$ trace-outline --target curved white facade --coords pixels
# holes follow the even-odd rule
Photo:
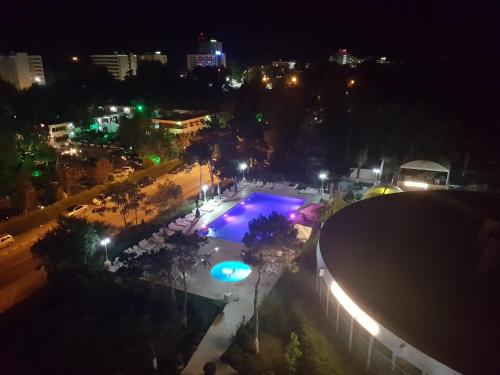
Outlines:
[[[388,371],[398,374],[455,375],[461,374],[422,352],[403,340],[364,312],[361,306],[351,299],[333,277],[326,265],[321,254],[319,240],[316,251],[317,261],[317,287],[320,297],[320,301],[337,332],[356,356],[365,362],[366,366],[378,373],[388,373]]]

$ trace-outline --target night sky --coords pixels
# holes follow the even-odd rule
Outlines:
[[[196,50],[196,36],[201,32],[221,40],[229,61],[244,63],[262,62],[277,58],[295,58],[311,61],[322,59],[342,47],[359,56],[378,56],[385,55],[403,59],[414,58],[438,59],[479,57],[498,58],[500,54],[500,1],[407,0],[307,1],[257,1],[227,0],[215,1],[123,0],[119,1],[3,0],[0,16],[0,51],[12,50],[45,53],[76,53],[124,51],[136,52],[161,50],[167,53],[174,64],[185,64],[185,54]]]

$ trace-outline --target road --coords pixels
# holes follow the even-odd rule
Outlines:
[[[56,221],[51,221],[38,228],[33,229],[15,237],[15,243],[8,248],[0,250],[0,313],[22,300],[44,285],[46,279],[45,272],[37,269],[37,264],[31,256],[30,247],[40,236],[53,227]],[[155,192],[158,184],[169,180],[181,186],[184,199],[197,195],[199,190],[200,174],[198,168],[193,168],[189,173],[183,172],[173,175],[165,175],[157,179],[155,184],[145,187],[142,191],[149,195]],[[91,221],[100,221],[118,229],[123,227],[122,219],[118,213],[107,212],[103,215],[90,213],[87,218]],[[157,215],[145,215],[144,211],[138,210],[138,221],[145,220],[151,220]],[[202,168],[203,183],[210,183],[207,167]],[[131,213],[128,221],[135,220],[135,214]]]

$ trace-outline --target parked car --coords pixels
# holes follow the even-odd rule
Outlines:
[[[176,174],[181,172],[185,169],[183,167],[179,166],[175,168],[170,171],[169,174],[173,174],[171,175]]]
[[[11,246],[14,242],[14,238],[12,235],[8,234],[3,234],[5,235],[0,236],[0,248],[3,248]]]
[[[148,186],[152,184],[157,180],[154,178],[149,176],[145,176],[147,177],[144,177],[138,181],[138,185],[141,187],[142,187]]]
[[[112,199],[111,198],[111,197],[104,194],[100,194],[92,200],[92,202],[93,204],[98,206],[104,204]]]
[[[80,189],[85,190],[89,189],[96,185],[95,181],[89,180],[85,180],[80,182],[79,187]]]
[[[79,216],[85,214],[88,210],[88,205],[75,205],[75,206],[68,207],[66,216],[68,217],[72,217]]]
[[[127,179],[128,177],[128,173],[126,173],[120,170],[115,170],[113,173],[108,176],[108,183],[112,183],[121,182]]]
[[[125,173],[132,173],[134,172],[134,168],[130,166],[125,166],[121,168],[121,171]]]

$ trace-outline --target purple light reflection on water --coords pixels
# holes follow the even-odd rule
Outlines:
[[[300,207],[304,204],[305,200],[298,198],[260,193],[256,192],[247,197],[224,214],[208,224],[211,234],[215,237],[234,242],[241,242],[245,233],[248,231],[248,222],[260,215],[268,216],[274,211],[288,218],[292,218]]]

